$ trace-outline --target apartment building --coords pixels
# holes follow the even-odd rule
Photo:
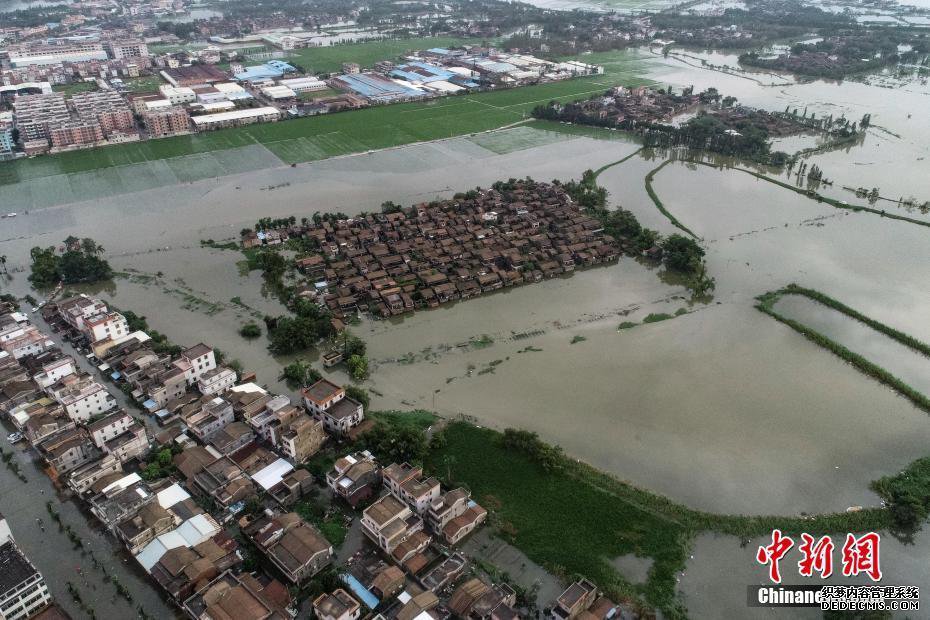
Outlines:
[[[150,137],[161,137],[173,135],[187,134],[191,132],[191,124],[189,115],[184,108],[177,106],[168,106],[160,108],[143,110],[142,114],[143,122]]]
[[[132,134],[137,132],[133,115],[131,110],[123,97],[113,90],[101,90],[92,92],[78,93],[72,96],[71,103],[78,117],[87,125],[95,123],[99,125],[104,136],[108,138],[115,134]]]
[[[144,41],[136,40],[124,40],[120,41],[107,41],[104,46],[111,58],[117,60],[129,58],[144,58],[149,56],[149,52],[147,46]]]

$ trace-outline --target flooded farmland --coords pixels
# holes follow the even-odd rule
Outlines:
[[[717,288],[710,303],[690,303],[687,291],[655,268],[632,259],[391,321],[364,320],[354,330],[367,341],[375,372],[369,382],[374,407],[385,408],[427,407],[446,415],[468,414],[487,426],[527,428],[591,464],[693,507],[718,512],[798,514],[877,504],[868,482],[928,453],[930,418],[907,401],[754,308],[754,297],[792,282],[819,289],[867,315],[928,341],[930,229],[868,213],[833,208],[740,172],[676,162],[657,173],[653,186],[668,210],[704,240]],[[97,292],[118,306],[147,315],[151,326],[180,343],[210,342],[258,373],[260,382],[276,385],[282,362],[268,355],[263,340],[247,342],[235,333],[243,322],[282,311],[275,300],[262,296],[260,276],[239,274],[237,251],[200,248],[200,239],[232,239],[258,218],[376,210],[385,199],[405,204],[431,200],[508,177],[570,178],[620,159],[639,147],[632,143],[553,135],[523,126],[488,136],[454,139],[291,167],[246,165],[225,176],[178,181],[164,187],[41,208],[0,224],[0,246],[13,276],[4,288],[25,294],[30,246],[57,244],[68,235],[95,236],[122,277]],[[776,110],[795,105],[857,119],[871,111],[874,125],[861,143],[810,156],[834,184],[818,191],[855,204],[866,204],[841,186],[879,187],[883,196],[930,199],[930,180],[925,171],[930,139],[927,85],[909,84],[894,92],[859,82],[768,85],[741,77],[668,61],[650,77],[665,84],[713,86],[746,104]],[[701,603],[744,605],[743,593],[707,591],[708,581],[734,564],[750,567],[753,548],[740,549],[735,539],[700,540],[682,583],[688,606],[700,617]],[[598,181],[610,191],[610,203],[632,210],[643,224],[669,234],[676,230],[654,205],[644,189],[643,177],[665,160],[666,153],[646,152],[602,173]],[[863,342],[863,354],[895,372],[911,366],[902,354],[803,304],[788,309],[845,342]],[[917,573],[916,557],[926,557],[926,536],[915,547],[889,546],[886,566],[900,566],[903,583],[930,581],[925,561]],[[650,313],[678,314],[674,319],[617,330],[621,321],[640,323]],[[484,334],[494,341],[487,346],[473,346]],[[915,384],[928,373],[914,365]],[[911,213],[889,202],[888,212]]]

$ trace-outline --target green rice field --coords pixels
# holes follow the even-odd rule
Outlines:
[[[634,50],[614,53],[606,74],[513,89],[448,97],[421,102],[374,107],[354,111],[285,121],[58,154],[0,164],[0,186],[9,189],[19,208],[37,207],[104,196],[289,163],[296,163],[493,130],[526,120],[534,106],[553,100],[568,101],[595,94],[617,84],[635,85],[647,82],[640,77],[649,58]],[[565,132],[585,131],[575,127],[551,124],[550,130]],[[500,143],[488,148],[492,150],[528,148]],[[248,161],[240,163],[237,153],[249,153]],[[95,171],[99,174],[79,174]]]

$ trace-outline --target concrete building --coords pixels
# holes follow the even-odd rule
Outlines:
[[[143,122],[148,132],[150,137],[165,137],[165,136],[186,134],[191,132],[191,126],[190,117],[185,109],[178,106],[166,106],[155,109],[142,111]]]
[[[144,58],[149,56],[149,52],[147,46],[144,41],[136,40],[124,40],[120,41],[107,41],[104,46],[112,58],[118,60],[128,58]]]
[[[51,596],[42,575],[16,545],[6,519],[0,516],[0,616],[6,620],[19,620],[29,618],[37,611],[51,602]]]
[[[14,98],[14,119],[15,125],[19,132],[19,138],[28,152],[30,146],[37,148],[43,144],[48,148],[52,129],[66,125],[72,119],[64,97],[61,93],[48,93],[50,94],[19,95]]]
[[[239,126],[262,122],[273,122],[279,120],[281,115],[280,111],[274,107],[266,106],[267,107],[249,108],[218,113],[193,116],[192,120],[197,131],[207,131],[222,128]]]
[[[327,436],[322,422],[303,413],[290,423],[287,429],[280,434],[279,444],[282,451],[296,464],[302,463],[318,452],[321,447],[326,440]]]
[[[357,620],[361,614],[361,604],[344,590],[340,588],[329,594],[325,593],[317,597],[313,602],[313,609],[318,619],[323,620]]]
[[[322,421],[327,431],[337,435],[344,435],[352,428],[360,423],[364,418],[363,407],[360,403],[346,396],[345,389],[326,380],[322,379],[302,391],[303,402],[310,414],[315,418]]]
[[[236,372],[229,368],[223,367],[218,367],[204,373],[197,382],[198,390],[204,395],[221,394],[230,388],[235,384],[237,379]]]
[[[177,87],[169,85],[163,85],[159,87],[159,91],[163,98],[167,99],[172,105],[179,105],[196,101],[197,97],[193,89],[186,87]]]
[[[8,49],[10,68],[18,68],[40,65],[52,65],[67,62],[73,63],[94,60],[108,60],[108,55],[100,42],[69,42],[65,45],[44,45],[26,44],[13,49]]]
[[[108,139],[115,134],[137,134],[134,117],[125,99],[113,90],[102,90],[72,95],[71,104],[80,120],[86,125],[90,125],[95,122],[99,125],[104,136]]]

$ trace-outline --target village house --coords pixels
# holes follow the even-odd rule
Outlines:
[[[333,549],[330,544],[316,528],[305,522],[295,513],[286,513],[275,517],[263,517],[248,525],[243,530],[257,546],[262,553],[294,584],[298,584],[311,577],[331,563]]]
[[[330,382],[325,379],[321,379],[301,392],[304,404],[311,415],[322,422],[327,431],[336,435],[344,435],[352,428],[360,423],[364,418],[363,406],[358,402],[347,396],[345,389]]]
[[[234,413],[232,405],[221,397],[202,396],[202,398],[182,408],[180,415],[188,429],[189,433],[205,444],[209,443],[219,431],[234,421]]]
[[[114,453],[122,462],[148,452],[149,447],[149,440],[144,427],[125,411],[119,410],[86,425],[86,429],[97,447],[105,453]]]
[[[118,537],[123,541],[130,553],[134,555],[138,553],[156,537],[173,529],[182,521],[162,506],[155,500],[144,505],[132,516],[117,524],[115,530]]]
[[[380,481],[379,469],[376,461],[370,452],[366,451],[347,455],[337,460],[332,468],[326,475],[327,486],[331,489],[334,495],[341,498],[354,507],[373,496]]]
[[[362,511],[362,532],[387,554],[400,564],[427,547],[431,538],[423,533],[423,520],[404,503],[389,493]]]
[[[431,504],[426,514],[426,520],[431,530],[445,539],[448,544],[455,545],[485,521],[487,515],[487,511],[470,499],[471,493],[467,489],[459,488],[447,492]]]
[[[595,584],[585,578],[573,583],[560,594],[552,610],[553,617],[563,620],[572,620],[578,617],[588,609],[598,599],[598,590]]]
[[[280,440],[278,444],[282,452],[296,465],[304,462],[317,453],[327,438],[323,423],[305,414],[301,415],[289,423],[286,430],[280,433]]]
[[[199,392],[204,395],[222,394],[236,383],[237,377],[235,371],[226,367],[218,367],[204,373],[198,380],[197,385]]]
[[[89,435],[83,428],[70,428],[55,433],[43,439],[37,448],[50,467],[54,475],[60,476],[97,458],[99,453]]]
[[[500,617],[504,618],[515,617],[512,607],[516,601],[516,592],[505,583],[490,585],[475,577],[465,581],[454,590],[448,603],[449,610],[458,618],[480,620],[490,620],[495,613]]]
[[[197,620],[290,620],[291,616],[286,610],[291,606],[291,597],[286,587],[276,580],[262,574],[255,575],[244,572],[237,575],[232,570],[226,570],[183,602],[184,609],[189,616]]]
[[[305,469],[296,469],[282,477],[281,481],[269,489],[269,493],[276,502],[285,508],[291,506],[313,490],[314,484],[312,475]]]
[[[239,421],[233,421],[212,435],[210,445],[223,455],[230,455],[251,442],[254,438],[254,434],[248,425]]]
[[[312,604],[314,612],[319,620],[358,620],[361,614],[361,604],[344,590],[340,588],[329,594],[325,593],[317,597]]]
[[[111,410],[117,406],[116,400],[105,387],[88,375],[69,375],[47,389],[48,393],[60,403],[69,417],[76,422],[84,422],[93,417]]]
[[[81,495],[100,480],[113,474],[115,479],[122,477],[123,470],[121,460],[114,454],[104,454],[99,458],[74,469],[68,478],[68,485],[76,494]]]

